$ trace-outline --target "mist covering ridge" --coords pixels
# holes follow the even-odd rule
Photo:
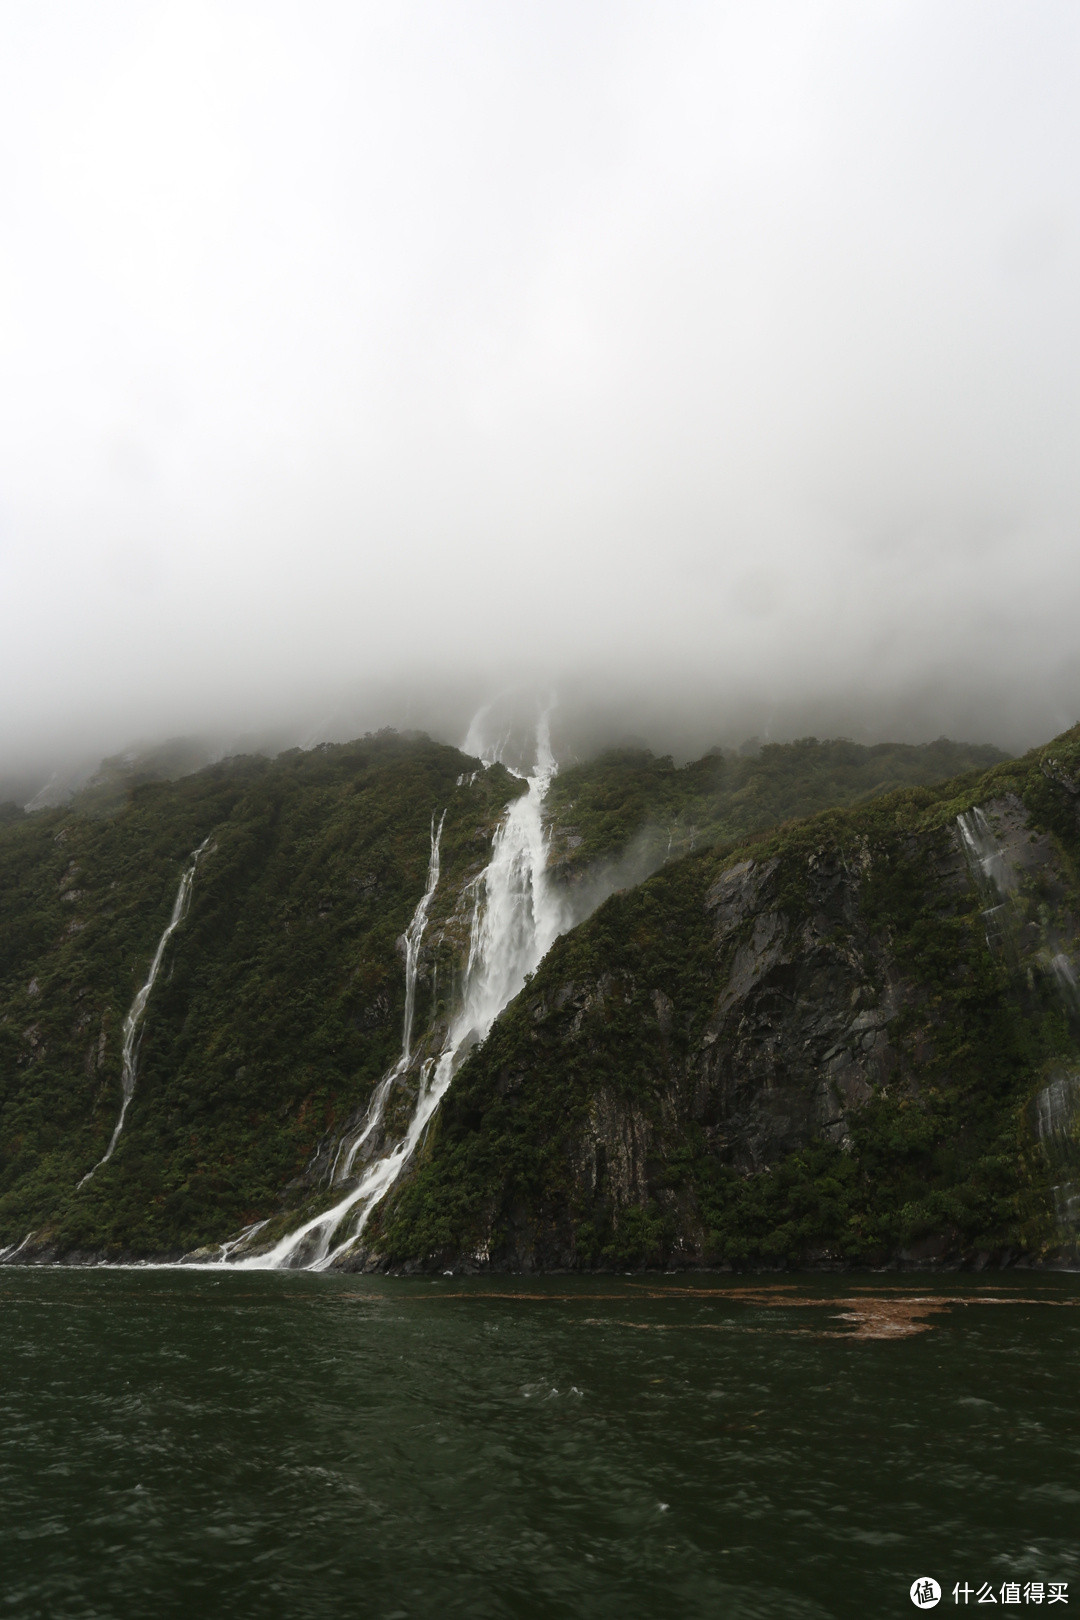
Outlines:
[[[0,802],[33,810],[63,805],[76,798],[85,807],[106,808],[139,781],[174,779],[211,762],[248,755],[272,758],[292,748],[307,750],[324,743],[340,745],[387,728],[405,735],[419,731],[469,752],[467,730],[471,714],[490,714],[508,763],[525,768],[541,688],[522,686],[495,692],[478,706],[446,692],[427,702],[419,692],[407,697],[373,696],[366,709],[357,700],[292,721],[242,732],[207,729],[200,733],[131,741],[106,758],[85,751],[40,757],[36,765],[0,759]],[[557,694],[552,712],[553,745],[561,770],[616,749],[638,749],[685,765],[709,752],[754,753],[774,742],[793,742],[810,734],[796,725],[806,714],[748,713],[761,724],[758,732],[744,727],[736,710],[722,703],[712,710],[700,703],[680,712],[657,713],[655,700],[638,711],[629,700],[603,702],[573,691]],[[894,740],[867,734],[857,746],[934,748],[935,744],[910,736],[910,722]],[[981,763],[1012,752],[986,743]],[[940,775],[959,768],[943,756]],[[835,741],[852,741],[850,731],[837,735]]]

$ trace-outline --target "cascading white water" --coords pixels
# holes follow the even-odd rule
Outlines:
[[[535,766],[526,779],[527,791],[510,804],[495,836],[490,862],[475,883],[470,943],[462,996],[438,1059],[423,1063],[414,1111],[404,1136],[365,1170],[358,1183],[332,1209],[310,1219],[266,1253],[231,1263],[250,1268],[303,1267],[324,1270],[355,1243],[373,1209],[388,1193],[412,1157],[468,1049],[486,1037],[499,1013],[523,986],[568,920],[546,874],[547,850],[541,807],[556,770],[546,712],[537,725]],[[345,1174],[378,1121],[392,1082],[402,1074],[409,1058],[404,1056],[381,1084],[359,1137],[349,1148]],[[479,747],[475,721],[468,737],[469,751],[493,764],[496,751]],[[434,887],[429,869],[429,887],[422,902],[424,922]],[[406,1051],[410,1042],[407,1010]],[[418,949],[422,925],[414,935]]]
[[[1008,933],[1008,899],[1014,884],[1014,876],[1006,853],[997,839],[983,811],[977,806],[956,817],[964,854],[983,903],[982,917],[987,945],[996,955],[1009,954]]]
[[[268,1224],[269,1217],[260,1221],[249,1224],[233,1239],[219,1245],[220,1249],[219,1261],[225,1261],[232,1252],[246,1242],[251,1240],[258,1232]]]
[[[193,853],[182,875],[170,918],[157,946],[146,981],[136,995],[123,1024],[122,1069],[122,1103],[120,1113],[105,1153],[78,1183],[79,1188],[83,1187],[100,1167],[111,1158],[123,1128],[126,1114],[135,1090],[138,1049],[147,1002],[160,969],[168,941],[186,915],[189,906],[192,886],[198,861],[210,842],[211,833]]]
[[[984,812],[978,806],[957,816],[957,822],[965,857],[984,905],[981,915],[988,945],[993,952],[1019,965],[1015,940],[1016,919],[1024,914],[1018,903],[1018,876],[1004,848],[996,837]],[[1065,951],[1053,949],[1057,942],[1050,931],[1038,959],[1049,974],[1071,1015],[1080,1015],[1080,986],[1073,961]]]
[[[1080,986],[1075,969],[1071,960],[1064,952],[1058,952],[1051,960],[1050,966],[1062,998],[1074,1014],[1080,1014]]]
[[[0,1250],[0,1263],[6,1263],[14,1258],[27,1246],[34,1235],[34,1231],[30,1231],[19,1244],[11,1244]]]
[[[446,814],[445,809],[436,829],[433,815],[431,826],[431,844],[426,888],[405,932],[406,992],[401,1055],[380,1083],[369,1105],[359,1132],[350,1142],[347,1135],[342,1138],[331,1171],[331,1181],[342,1180],[350,1176],[358,1151],[369,1139],[382,1118],[386,1102],[395,1083],[408,1068],[412,1053],[412,1036],[420,947],[427,925],[430,905],[439,881],[441,838]],[[345,1155],[344,1164],[340,1163],[343,1151]]]
[[[1003,899],[1011,886],[1011,871],[1004,851],[995,836],[983,811],[977,806],[956,817],[965,854],[981,893],[994,906]]]

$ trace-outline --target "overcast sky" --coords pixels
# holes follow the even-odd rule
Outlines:
[[[13,759],[34,739],[99,748],[201,726],[334,725],[412,715],[516,681],[558,687],[656,723],[689,713],[705,742],[744,729],[968,737],[1027,747],[1080,718],[1080,8],[1072,3],[614,0],[304,0],[4,2],[0,18],[0,754]]]

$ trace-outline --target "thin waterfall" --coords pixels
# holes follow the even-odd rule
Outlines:
[[[1073,1242],[1080,1231],[1080,1181],[1075,1180],[1078,1160],[1077,1125],[1080,1120],[1080,1072],[1063,1070],[1057,1072],[1036,1096],[1034,1109],[1035,1131],[1051,1174],[1070,1176],[1051,1185],[1056,1227],[1065,1241]]]
[[[543,802],[556,769],[551,747],[547,713],[537,725],[535,763],[526,780],[528,790],[509,805],[495,836],[490,862],[473,884],[473,911],[463,993],[438,1058],[422,1064],[414,1112],[403,1137],[366,1168],[358,1183],[329,1210],[306,1221],[265,1254],[232,1263],[251,1268],[327,1268],[356,1242],[373,1210],[389,1192],[412,1157],[467,1051],[486,1037],[499,1013],[519,992],[567,921],[563,908],[547,876],[547,843],[542,817]],[[391,1078],[403,1072],[402,1060],[381,1084],[371,1109],[378,1111],[350,1149],[345,1173],[380,1116]],[[476,721],[468,734],[475,753],[491,764],[495,754],[475,746]]]
[[[17,1245],[13,1243],[0,1250],[0,1262],[5,1264],[14,1259],[29,1243],[34,1234],[33,1230],[26,1234],[22,1242]]]
[[[251,1239],[268,1224],[269,1217],[260,1221],[252,1223],[242,1229],[236,1238],[219,1245],[220,1250],[219,1261],[225,1261],[232,1251]]]
[[[992,907],[1002,901],[1011,886],[1011,873],[1007,857],[991,828],[988,820],[982,809],[977,806],[956,817],[964,851],[981,895]]]
[[[102,1165],[111,1158],[122,1130],[126,1114],[135,1090],[138,1052],[147,1002],[160,969],[168,941],[187,914],[197,863],[210,842],[211,833],[193,853],[181,877],[170,919],[160,939],[145,982],[137,993],[124,1021],[122,1055],[122,1101],[120,1113],[105,1153],[77,1184],[81,1189]]]
[[[440,846],[446,811],[444,810],[437,827],[432,815],[429,864],[426,887],[405,932],[406,992],[401,1055],[380,1083],[369,1105],[358,1134],[350,1141],[347,1135],[343,1137],[336,1153],[330,1176],[331,1183],[349,1178],[357,1153],[370,1137],[382,1118],[386,1102],[395,1083],[408,1068],[412,1053],[412,1037],[420,948],[427,925],[430,906],[440,878]]]
[[[977,806],[956,817],[963,851],[983,905],[981,913],[988,947],[997,955],[1008,954],[1008,897],[1014,881],[1006,853],[995,836],[983,811]]]
[[[1074,1015],[1080,1015],[1080,986],[1073,963],[1064,952],[1058,952],[1051,960],[1050,966],[1063,1001]]]
[[[962,848],[971,874],[983,904],[981,915],[987,943],[993,953],[1005,959],[1015,971],[1021,966],[1016,933],[1023,923],[1024,904],[1019,895],[1019,879],[1006,851],[994,833],[984,812],[977,806],[957,817]],[[1036,959],[1050,977],[1071,1017],[1080,1017],[1080,985],[1074,963],[1051,928],[1044,933],[1044,943]]]

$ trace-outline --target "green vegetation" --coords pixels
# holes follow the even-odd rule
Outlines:
[[[744,837],[830,808],[846,806],[902,788],[938,783],[971,771],[983,771],[1008,757],[991,745],[974,746],[943,740],[920,746],[885,743],[866,747],[846,740],[821,741],[812,737],[786,744],[769,744],[737,754],[716,750],[685,766],[675,767],[671,758],[632,748],[612,749],[589,762],[567,769],[556,778],[548,799],[548,813],[558,829],[555,842],[559,872],[571,880],[596,860],[620,857],[636,842],[642,863],[655,865],[668,856]]]
[[[911,788],[857,809],[829,812],[753,843],[749,852],[767,880],[733,937],[718,943],[708,903],[718,879],[745,861],[747,850],[729,847],[685,857],[607,905],[555,948],[449,1093],[418,1171],[377,1214],[370,1241],[393,1263],[487,1251],[495,1264],[594,1265],[882,1262],[891,1256],[1039,1250],[1056,1244],[1042,1158],[1032,1142],[1030,1100],[1047,1075],[1078,1061],[1080,1026],[1046,968],[1048,941],[1080,940],[1080,728],[1038,754],[939,789]],[[887,1029],[890,1065],[847,1115],[844,1142],[811,1127],[785,1151],[781,1133],[753,1174],[745,1161],[745,1140],[759,1129],[754,1110],[777,1097],[806,1120],[824,1062],[800,1066],[806,1045],[822,1053],[850,1027],[851,1006],[880,1003],[887,990],[894,998]],[[1024,960],[991,949],[975,888],[967,881],[953,827],[958,812],[1010,793],[1019,796],[1045,842],[1048,865],[1026,877],[1012,905]],[[727,988],[764,921],[790,946],[724,1023],[717,1021]],[[761,1082],[739,1116],[740,1062]],[[718,1029],[734,1055],[726,1066],[709,1054],[708,1031]],[[723,1118],[744,1120],[725,1141]]]
[[[0,825],[0,879],[5,899],[0,959],[0,1241],[11,1243],[33,1228],[64,1250],[179,1252],[273,1212],[326,1131],[362,1104],[401,1043],[404,986],[397,942],[425,886],[432,818],[447,810],[442,846],[444,907],[487,857],[491,830],[518,786],[500,769],[459,787],[462,756],[430,741],[383,734],[349,746],[217,765],[178,781],[139,784],[116,815],[102,816],[98,799]],[[191,851],[211,834],[211,844],[199,865],[188,916],[171,942],[149,1006],[139,1057],[137,1091],[115,1154],[80,1193],[76,1184],[105,1149],[119,1110],[121,1029],[125,1014],[147,971]]]
[[[745,756],[712,755],[681,769],[645,753],[611,752],[556,779],[549,803],[561,876],[571,884],[604,867],[675,854],[649,881],[622,890],[554,947],[529,985],[462,1067],[410,1175],[370,1223],[371,1243],[391,1264],[438,1264],[478,1253],[509,1267],[877,1261],[892,1255],[1047,1249],[1057,1240],[1029,1107],[1039,1086],[1078,1057],[1078,1025],[1046,964],[1080,937],[1080,733],[1018,762],[944,741],[924,749],[804,741]],[[382,733],[351,745],[215,764],[177,780],[129,780],[111,765],[65,810],[0,814],[0,1244],[18,1243],[29,1231],[54,1254],[179,1255],[263,1219],[278,1224],[326,1194],[304,1170],[360,1108],[399,1049],[405,996],[400,938],[425,887],[432,821],[445,811],[441,879],[431,912],[418,992],[417,1032],[446,1018],[468,930],[469,883],[487,860],[496,823],[521,785],[500,768],[477,773],[459,752],[421,737]],[[1002,941],[990,943],[954,832],[957,813],[1012,793],[1026,805],[1035,844]],[[119,1111],[122,1020],[146,974],[192,851],[208,837],[186,918],[170,942],[143,1027],[136,1094],[114,1157],[80,1190],[77,1184],[103,1153]],[[959,769],[969,773],[935,788],[925,781]],[[853,1034],[853,1008],[871,1020]]]

